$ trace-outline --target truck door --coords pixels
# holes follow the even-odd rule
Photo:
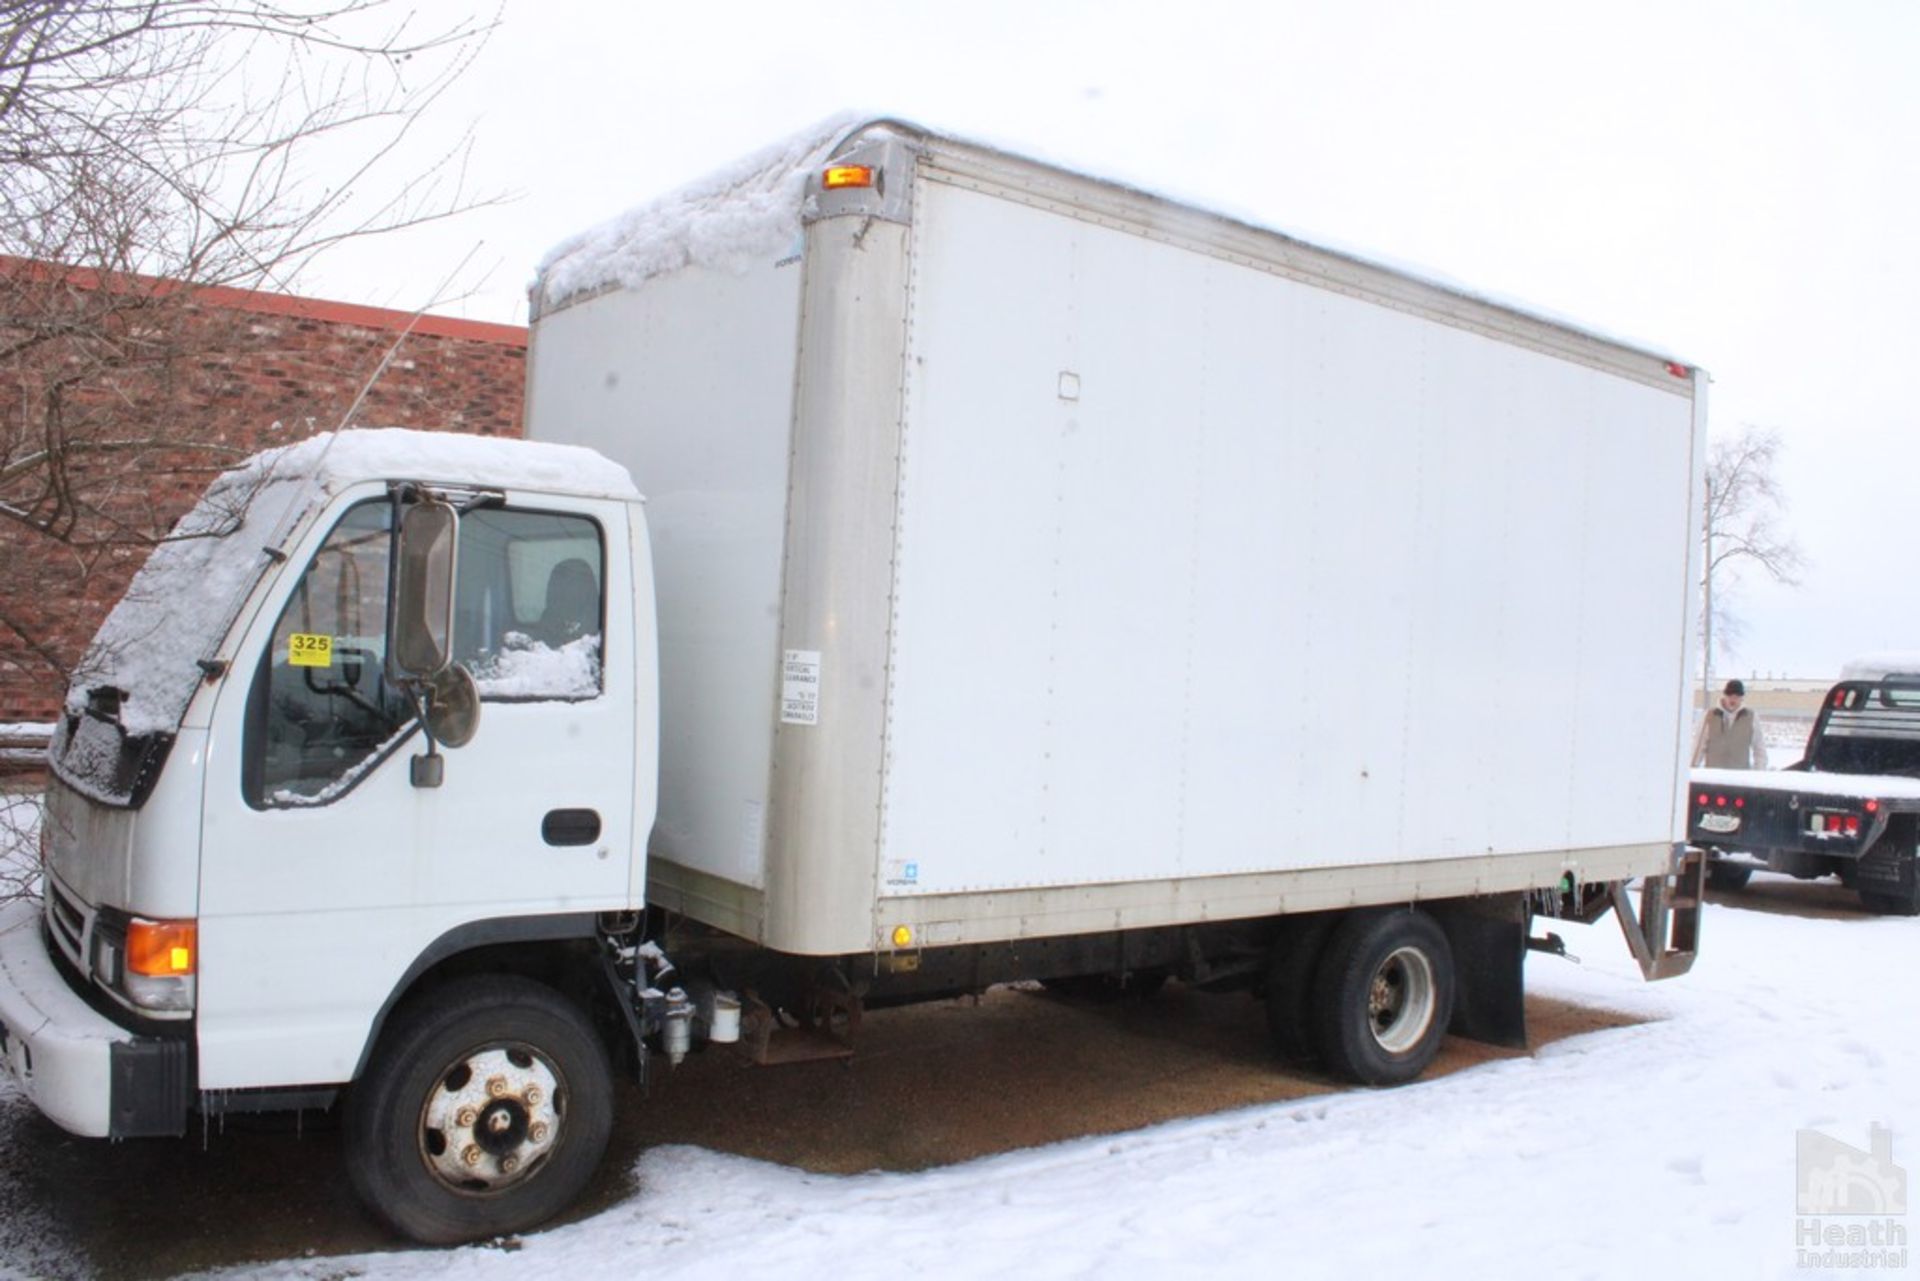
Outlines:
[[[333,1083],[351,1078],[374,1018],[416,959],[456,932],[469,945],[517,938],[566,916],[627,906],[634,892],[635,680],[632,585],[624,504],[555,498],[471,509],[461,518],[453,645],[483,697],[477,735],[447,756],[440,787],[413,786],[409,762],[426,748],[409,703],[384,676],[392,502],[375,486],[313,534],[302,573],[289,576],[255,621],[213,714],[203,818],[197,1018],[201,1089]]]

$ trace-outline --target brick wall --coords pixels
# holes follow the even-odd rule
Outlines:
[[[336,427],[410,321],[393,359],[352,418],[355,425],[407,427],[506,436],[520,435],[527,332],[519,327],[492,325],[234,290],[208,290],[173,318],[198,332],[187,359],[171,359],[165,371],[147,370],[121,384],[89,388],[87,396],[118,397],[136,407],[149,396],[168,428],[232,453],[181,455],[140,474],[113,496],[132,524],[162,531],[196,500],[224,457],[236,458]],[[71,666],[147,554],[140,545],[78,551],[0,520],[0,618],[21,621],[34,642],[0,625],[0,723],[51,721],[63,700],[64,686],[52,661]],[[8,396],[29,401],[16,378]],[[23,416],[18,426],[30,435],[36,424]]]

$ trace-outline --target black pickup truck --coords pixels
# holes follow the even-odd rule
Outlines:
[[[1739,888],[1759,866],[1805,879],[1834,875],[1856,890],[1867,909],[1887,914],[1920,915],[1920,869],[1916,865],[1916,835],[1920,830],[1920,663],[1915,656],[1893,662],[1870,659],[1850,663],[1825,698],[1801,760],[1781,771],[1693,769],[1689,802],[1689,841],[1709,851],[1708,884],[1721,889]]]

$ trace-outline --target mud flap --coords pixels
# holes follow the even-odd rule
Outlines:
[[[1509,895],[1422,904],[1444,931],[1453,953],[1456,987],[1450,1034],[1503,1047],[1525,1048],[1527,1043],[1524,1001],[1524,968],[1529,930],[1528,913],[1523,895]]]

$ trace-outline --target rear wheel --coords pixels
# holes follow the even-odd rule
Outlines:
[[[541,1224],[575,1200],[599,1163],[611,1130],[612,1084],[606,1053],[579,1009],[547,986],[516,976],[459,979],[420,995],[403,1008],[382,1039],[368,1071],[352,1092],[345,1121],[349,1175],[367,1206],[399,1232],[422,1243],[444,1245],[522,1231]]]
[[[1356,912],[1335,929],[1319,966],[1315,986],[1316,1047],[1333,1073],[1365,1085],[1395,1085],[1414,1079],[1436,1057],[1451,1017],[1455,979],[1451,951],[1443,931],[1429,916],[1416,910]]]

